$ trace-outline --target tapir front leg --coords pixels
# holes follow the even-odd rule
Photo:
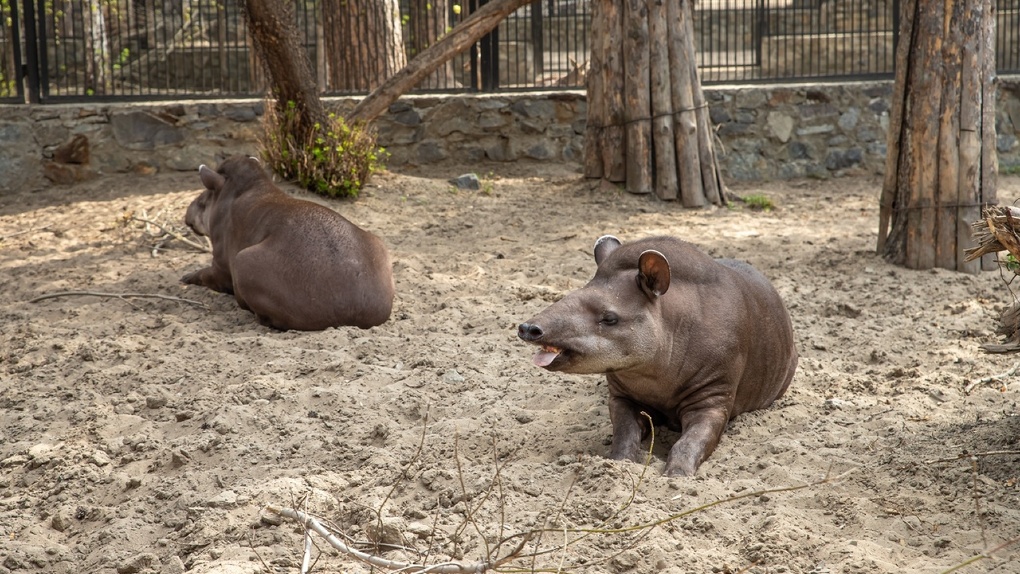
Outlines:
[[[610,458],[614,460],[631,460],[642,464],[645,459],[642,455],[641,448],[641,442],[649,431],[648,419],[641,412],[637,405],[626,398],[610,395],[608,405],[613,431]]]
[[[230,273],[218,268],[215,266],[210,266],[193,272],[186,275],[181,278],[182,283],[204,286],[213,290],[229,294],[233,294],[233,288],[232,279]]]
[[[681,417],[682,432],[680,437],[670,450],[665,471],[666,476],[693,476],[700,464],[710,456],[717,446],[728,420],[728,413],[725,408],[717,407],[685,412]]]

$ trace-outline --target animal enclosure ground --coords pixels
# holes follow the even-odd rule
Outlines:
[[[723,498],[817,481],[830,473],[843,479],[805,489],[751,496],[637,532],[590,535],[563,549],[514,564],[523,569],[650,573],[767,572],[813,573],[940,572],[1020,535],[1020,455],[1004,454],[940,462],[967,453],[1020,449],[1019,376],[973,384],[1011,369],[1020,357],[983,355],[978,345],[994,341],[998,313],[1012,301],[999,275],[896,269],[876,257],[878,179],[849,179],[735,186],[739,194],[765,193],[777,207],[767,213],[746,208],[687,210],[649,198],[591,189],[573,166],[486,166],[379,176],[357,201],[328,203],[353,221],[379,234],[391,249],[398,295],[391,321],[370,330],[344,328],[312,333],[271,332],[227,296],[178,283],[181,276],[208,263],[210,257],[172,241],[156,257],[137,215],[179,222],[201,186],[197,174],[112,175],[73,187],[26,191],[0,198],[0,572],[296,572],[301,562],[302,532],[259,511],[268,503],[302,507],[343,527],[355,540],[378,539],[428,553],[428,562],[483,559],[501,537],[547,525],[555,530],[532,542],[549,549],[564,541],[563,527],[616,528],[647,523]],[[790,308],[801,362],[789,392],[770,409],[733,420],[718,449],[693,478],[662,478],[665,447],[676,435],[660,432],[651,468],[605,460],[610,427],[602,377],[552,374],[531,366],[533,348],[517,340],[516,325],[589,279],[595,268],[589,249],[606,232],[627,240],[654,234],[677,234],[716,255],[746,259],[770,277]],[[28,303],[39,295],[72,290],[169,295],[201,302],[73,296]],[[1019,572],[1020,549],[1012,545],[962,571]],[[452,191],[446,179],[469,169],[493,169],[480,191]],[[324,549],[314,572],[369,572],[368,567]],[[1020,195],[1020,179],[1005,177],[999,195],[1008,202]],[[387,550],[389,559],[418,559],[410,550]]]

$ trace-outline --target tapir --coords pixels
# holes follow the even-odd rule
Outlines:
[[[311,331],[340,326],[372,327],[384,323],[390,316],[395,290],[389,253],[379,237],[358,227],[330,208],[313,202],[292,197],[276,186],[254,157],[234,156],[221,163],[216,171],[201,164],[199,174],[205,189],[187,208],[185,221],[196,233],[209,237],[213,247],[212,265],[183,276],[183,283],[203,286],[234,296],[239,306],[254,313],[260,323],[274,329]]]
[[[517,328],[520,339],[541,346],[532,363],[547,370],[578,374],[605,374],[608,382],[608,405],[612,428],[611,459],[643,461],[641,445],[651,430],[646,412],[653,423],[681,432],[669,451],[664,474],[690,477],[715,449],[730,419],[744,412],[768,407],[787,390],[799,362],[790,317],[780,296],[767,279],[747,263],[728,259],[713,259],[693,245],[673,237],[652,237],[624,244],[614,236],[602,236],[595,244],[596,275],[582,288],[572,292]]]

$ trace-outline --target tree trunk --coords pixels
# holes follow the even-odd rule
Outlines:
[[[393,75],[358,104],[347,117],[350,122],[367,122],[376,118],[404,93],[415,86],[445,63],[477,41],[494,28],[509,14],[534,0],[492,0],[473,13],[460,24],[428,48],[414,57],[403,69]]]
[[[411,25],[408,32],[408,44],[412,57],[424,51],[445,34],[450,29],[450,0],[411,0],[409,7],[409,16],[408,20]],[[417,87],[427,89],[446,89],[456,85],[452,60],[444,63],[438,69],[423,80]]]
[[[335,91],[368,91],[374,89],[406,64],[406,58],[402,38],[398,0],[323,0],[322,4],[325,41],[330,66],[327,76],[330,88]]]
[[[900,45],[896,55],[896,77],[888,135],[888,154],[880,207],[878,252],[891,262],[916,269],[939,267],[975,273],[982,267],[980,261],[966,262],[964,250],[973,246],[970,223],[980,218],[981,206],[996,203],[996,171],[994,78],[995,66],[992,0],[976,0],[972,2],[945,2],[941,0],[904,0]]]
[[[295,134],[297,141],[303,141],[311,133],[315,124],[324,125],[326,116],[307,54],[300,42],[298,33],[290,11],[289,3],[272,0],[241,0],[246,23],[251,35],[256,53],[264,64],[270,79],[272,95],[279,111],[287,110],[289,102],[293,102],[299,122],[299,130],[304,133]]]
[[[111,87],[107,71],[111,63],[106,21],[102,5],[99,0],[87,0],[82,6],[87,13],[83,17],[85,47],[85,51],[90,55],[86,59],[86,82],[96,94],[108,94]]]
[[[662,199],[680,199],[685,207],[724,203],[722,185],[713,147],[713,132],[697,71],[693,34],[692,0],[594,0],[592,7],[592,39],[591,68],[587,76],[588,118],[585,139],[585,175],[624,184],[631,193],[655,192]]]

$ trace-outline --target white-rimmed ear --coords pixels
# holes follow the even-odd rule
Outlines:
[[[248,156],[249,158],[254,160],[261,165],[261,162],[258,157],[252,156]]]
[[[669,287],[671,275],[668,262],[661,252],[654,250],[646,250],[639,256],[638,269],[638,284],[650,299],[654,299],[666,293]]]
[[[603,235],[594,243],[593,251],[597,266],[601,264],[609,254],[621,245],[621,243],[619,239],[612,235]]]
[[[207,189],[218,191],[221,189],[225,181],[224,177],[210,168],[203,164],[199,168],[200,177],[203,184]]]

